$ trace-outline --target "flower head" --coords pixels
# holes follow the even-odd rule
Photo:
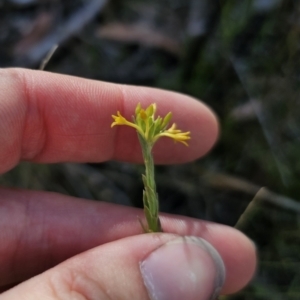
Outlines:
[[[118,110],[117,115],[118,116],[112,115],[114,121],[111,126],[112,127],[116,125],[126,125],[135,128],[143,139],[149,143],[153,145],[159,138],[165,136],[174,139],[174,141],[180,142],[187,146],[188,146],[187,140],[190,140],[190,132],[183,132],[176,128],[175,122],[168,130],[167,128],[172,117],[172,113],[170,112],[163,118],[159,116],[155,119],[156,108],[156,104],[154,103],[149,106],[144,110],[139,103],[135,110],[135,115],[133,118],[133,122],[130,122],[121,115]]]

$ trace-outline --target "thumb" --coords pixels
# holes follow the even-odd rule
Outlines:
[[[28,300],[43,299],[53,300],[86,299],[96,300],[103,299],[154,299],[159,300],[194,299],[207,300],[216,298],[224,282],[225,276],[225,269],[221,258],[217,251],[207,242],[202,239],[193,237],[181,237],[169,234],[143,234],[118,240],[95,248],[80,254],[45,272],[9,290],[1,295],[1,300],[28,299]]]

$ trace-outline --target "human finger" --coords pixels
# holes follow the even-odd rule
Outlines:
[[[112,159],[136,162],[141,162],[141,152],[136,133],[134,129],[123,126],[117,126],[111,129],[112,115],[119,111],[130,120],[139,101],[143,107],[156,102],[158,107],[158,114],[164,115],[172,110],[174,120],[183,131],[191,131],[190,147],[179,145],[174,146],[174,142],[165,138],[160,140],[154,148],[155,163],[177,163],[191,161],[205,154],[212,146],[216,140],[218,133],[218,124],[215,116],[208,107],[201,102],[182,94],[151,88],[120,85],[39,71],[20,69],[1,69],[0,77],[0,174],[12,168],[21,160],[48,163],[72,161],[77,162],[99,162]]]
[[[204,300],[214,299],[219,293],[225,280],[225,270],[222,259],[216,250],[208,243],[201,239],[193,237],[183,237],[167,234],[143,234],[122,239],[97,247],[72,258],[50,270],[15,287],[0,296],[2,300],[27,299],[33,300],[38,299],[47,299],[51,300],[66,299],[141,299],[173,300],[180,299],[191,300],[195,299]]]
[[[31,191],[0,189],[0,196],[1,201],[0,218],[0,286],[4,287],[22,281],[38,274],[77,254],[91,248],[124,238],[142,233],[138,218],[142,218],[142,210],[101,202],[89,201],[54,193]],[[201,237],[211,244],[220,254],[224,262],[227,273],[223,293],[231,293],[237,291],[247,284],[253,275],[256,263],[255,250],[254,245],[243,234],[232,228],[222,225],[184,217],[161,214],[161,220],[164,231],[173,234]]]

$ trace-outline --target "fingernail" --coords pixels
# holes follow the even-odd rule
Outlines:
[[[140,263],[140,267],[143,279],[149,295],[152,300],[173,300],[182,299],[191,300],[189,299],[215,300],[219,293],[225,281],[225,269],[224,264],[219,254],[213,246],[203,239],[194,237],[180,237],[161,246],[150,254]]]

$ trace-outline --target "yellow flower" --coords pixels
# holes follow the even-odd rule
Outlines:
[[[182,143],[188,147],[187,141],[190,140],[190,132],[183,132],[176,128],[175,122],[168,130],[167,127],[172,116],[172,113],[170,112],[163,118],[159,116],[155,118],[156,106],[155,102],[145,109],[143,109],[139,103],[135,110],[135,115],[133,118],[133,122],[130,122],[121,115],[119,111],[117,112],[117,116],[111,115],[114,120],[111,126],[112,127],[116,125],[126,125],[135,128],[143,139],[149,143],[153,145],[159,138],[164,136],[169,137],[177,141]]]
[[[117,111],[117,116],[113,115],[112,114],[112,119],[113,117],[114,121],[111,125],[111,128],[115,126],[116,125],[125,125],[130,126],[138,130],[139,129],[137,125],[133,123],[128,121],[121,115],[119,111]]]
[[[172,138],[175,142],[177,141],[182,143],[187,146],[189,145],[187,144],[189,143],[185,142],[191,139],[189,130],[188,132],[183,132],[180,130],[176,129],[176,125],[174,122],[173,125],[167,130],[157,135],[157,138],[164,136]]]

